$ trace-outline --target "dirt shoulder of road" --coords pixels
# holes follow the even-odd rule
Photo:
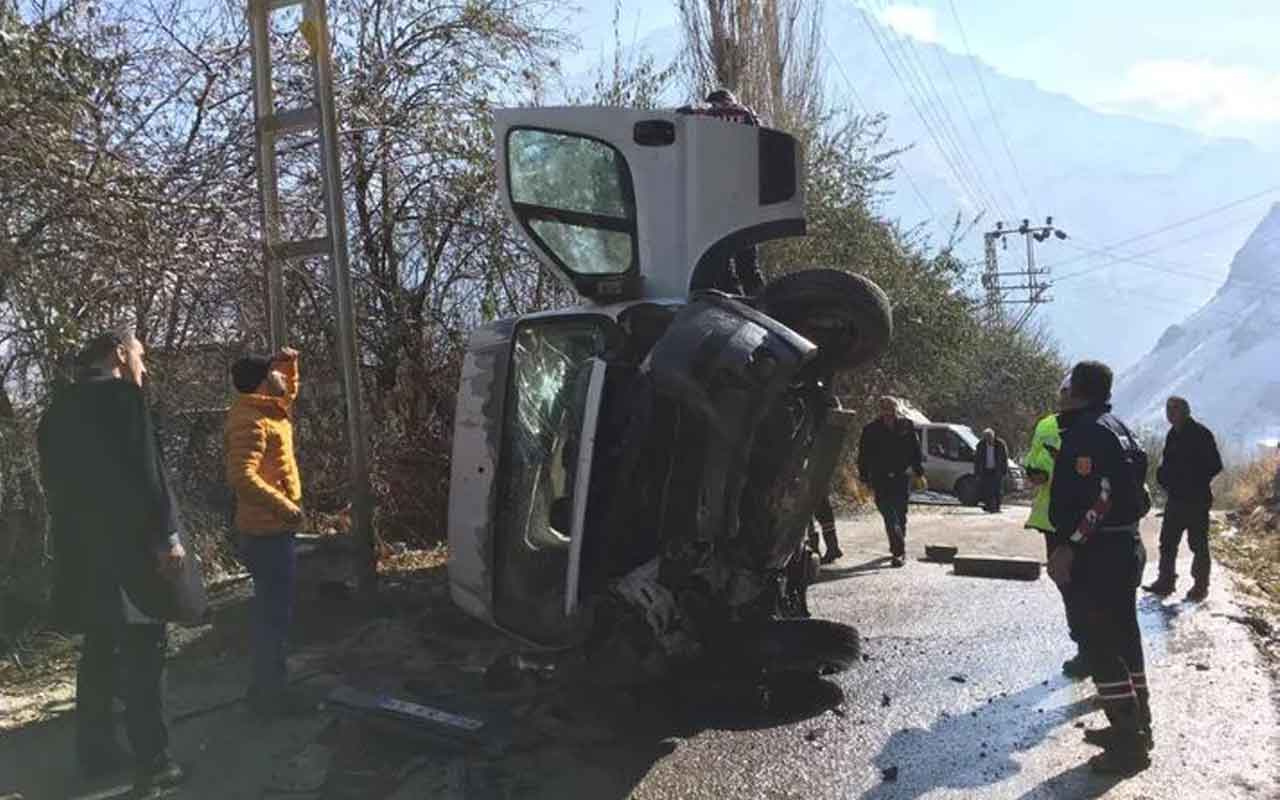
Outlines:
[[[1240,600],[1251,616],[1245,623],[1254,629],[1261,649],[1280,668],[1280,504],[1259,505],[1252,510],[1227,512],[1213,517],[1211,531],[1213,556],[1236,574],[1236,585],[1240,592]]]

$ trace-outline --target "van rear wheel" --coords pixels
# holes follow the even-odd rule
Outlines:
[[[758,296],[758,306],[765,313],[809,339],[819,348],[818,360],[827,368],[840,371],[850,370],[877,357],[887,348],[892,336],[892,315],[888,298],[882,289],[867,277],[834,269],[806,269],[785,275],[768,284]]]

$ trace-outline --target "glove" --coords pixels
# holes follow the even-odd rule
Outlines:
[[[928,488],[928,482],[924,475],[915,475],[912,480],[912,488],[917,491],[926,491]]]

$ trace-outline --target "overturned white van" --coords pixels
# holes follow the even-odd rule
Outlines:
[[[803,159],[795,140],[783,132],[666,112],[574,107],[500,110],[495,116],[499,184],[513,224],[546,266],[579,293],[582,305],[493,323],[473,332],[464,362],[455,421],[449,519],[451,593],[460,608],[528,642],[545,647],[608,648],[622,639],[636,661],[658,670],[713,654],[717,663],[755,671],[842,669],[857,655],[857,634],[849,627],[809,618],[805,597],[817,565],[804,537],[816,500],[825,492],[849,423],[828,390],[832,374],[866,362],[884,349],[892,332],[887,298],[871,281],[833,269],[784,275],[751,299],[703,289],[734,253],[764,240],[805,234]]]

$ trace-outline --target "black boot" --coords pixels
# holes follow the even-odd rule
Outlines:
[[[1077,651],[1076,655],[1066,661],[1062,665],[1062,673],[1069,678],[1078,679],[1088,678],[1090,673],[1088,662],[1083,652]]]
[[[1120,746],[1109,747],[1089,760],[1089,765],[1094,773],[1107,775],[1133,775],[1146,769],[1151,765],[1150,757],[1145,748],[1136,741],[1129,741]]]
[[[1086,743],[1106,749],[1115,747],[1123,743],[1119,741],[1122,737],[1122,733],[1132,736],[1113,727],[1097,729],[1086,729],[1083,736]],[[1153,737],[1150,730],[1143,730],[1138,732],[1137,737],[1138,742],[1145,751],[1153,750],[1154,744]]]
[[[1207,598],[1209,590],[1208,582],[1202,582],[1197,580],[1193,586],[1186,594],[1185,599],[1191,602],[1202,602]]]

